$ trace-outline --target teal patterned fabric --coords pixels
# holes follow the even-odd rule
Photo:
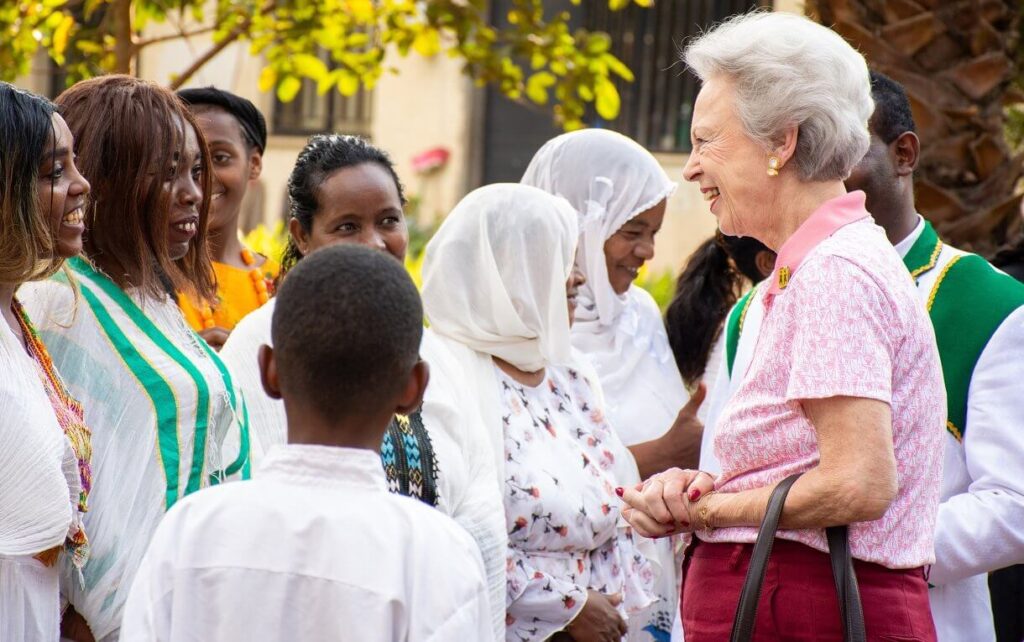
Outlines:
[[[423,424],[421,414],[417,412],[407,417],[395,417],[385,433],[380,453],[390,492],[414,498],[434,507],[438,504],[437,478],[438,472],[436,457],[431,441]]]

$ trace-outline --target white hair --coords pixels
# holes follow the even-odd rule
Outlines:
[[[786,127],[798,125],[798,140],[793,159],[801,179],[808,181],[844,180],[866,153],[870,144],[868,121],[873,111],[869,74],[865,59],[835,32],[806,18],[790,13],[757,11],[732,17],[696,39],[686,47],[682,59],[702,81],[717,75],[725,76],[735,83],[737,114],[747,134],[768,150],[780,144]]]

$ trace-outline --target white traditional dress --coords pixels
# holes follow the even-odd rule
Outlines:
[[[55,642],[59,639],[60,609],[59,570],[57,566],[45,564],[35,556],[62,545],[73,524],[73,506],[77,504],[79,491],[77,461],[60,427],[42,383],[37,365],[6,322],[0,322],[0,640]]]
[[[230,476],[248,477],[248,441],[244,402],[223,362],[186,324],[176,303],[169,297],[145,297],[136,291],[123,291],[86,261],[78,257],[68,262],[80,292],[76,295],[63,275],[24,286],[18,293],[73,396],[80,401],[93,434],[93,483],[91,508],[84,521],[91,543],[91,558],[84,568],[84,585],[68,563],[63,564],[62,589],[72,605],[85,618],[98,641],[116,640],[127,590],[155,528],[166,510],[186,495]],[[229,461],[222,454],[222,445],[229,432],[240,432],[241,451]]]
[[[225,642],[332,642],[340,639],[367,642],[443,642],[487,640],[493,635],[481,560],[474,541],[446,516],[411,498],[389,494],[378,454],[368,450],[305,445],[274,446],[265,457],[253,480],[220,486],[184,499],[162,520],[138,572],[125,609],[122,637],[129,641],[192,642],[198,640]]]
[[[940,503],[935,536],[935,561],[929,574],[931,608],[940,642],[994,642],[995,638],[986,573],[1024,560],[1024,479],[1019,470],[1024,457],[1024,408],[1019,394],[1024,376],[1024,286],[992,267],[984,259],[943,244],[930,224],[922,218],[915,230],[895,247],[915,281],[921,302],[928,309],[935,331],[947,392],[947,424]],[[762,297],[754,295],[741,300],[729,315],[726,358],[720,374],[705,435],[709,439],[717,419],[714,409],[723,406],[746,372],[763,317]],[[717,472],[716,462],[702,455],[702,469]]]
[[[425,329],[419,355],[430,365],[430,380],[420,412],[391,423],[381,448],[381,459],[391,492],[413,497],[433,506],[450,516],[474,538],[480,550],[487,573],[489,600],[493,605],[491,621],[493,639],[504,634],[505,552],[504,519],[498,489],[490,482],[495,475],[489,447],[474,408],[464,398],[465,383],[459,365],[453,362],[431,331]],[[220,353],[245,393],[250,412],[253,458],[257,464],[271,447],[286,442],[287,424],[282,401],[269,398],[262,389],[257,360],[260,345],[272,345],[271,324],[276,298],[245,317],[235,328]]]
[[[677,187],[654,157],[635,141],[609,130],[589,129],[563,134],[547,142],[532,159],[521,182],[567,199],[580,216],[580,246],[576,262],[587,280],[581,288],[571,344],[591,362],[601,381],[609,423],[627,447],[661,437],[672,425],[688,396],[671,351],[660,309],[649,293],[634,284],[621,296],[611,287],[604,251],[605,242],[630,220],[670,197]],[[679,587],[675,570],[678,564],[669,539],[655,542],[660,569],[657,593],[660,598],[647,615],[648,623],[631,631],[630,640],[659,642],[667,638],[678,611]]]
[[[466,403],[477,408],[491,444],[499,484],[504,496],[508,544],[507,641],[544,640],[567,626],[583,607],[589,589],[624,596],[619,612],[635,627],[633,617],[655,599],[650,590],[653,577],[647,559],[619,514],[621,503],[613,488],[639,481],[634,460],[603,418],[601,387],[593,370],[570,345],[565,283],[573,263],[578,233],[575,211],[563,200],[527,186],[503,184],[485,187],[471,193],[452,211],[428,245],[424,265],[423,305],[432,328],[467,375]],[[494,365],[497,357],[527,372],[545,369],[546,380],[531,390],[512,381]]]

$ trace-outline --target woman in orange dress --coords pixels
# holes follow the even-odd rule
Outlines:
[[[266,145],[267,132],[264,117],[250,101],[224,90],[209,87],[180,90],[177,95],[188,104],[208,142],[214,178],[209,229],[209,247],[217,282],[217,300],[211,305],[201,304],[179,293],[179,303],[188,322],[213,348],[219,349],[237,323],[246,315],[267,302],[272,293],[272,284],[279,271],[278,263],[245,247],[238,235],[238,222],[244,197],[250,182],[259,179],[262,167],[262,155]]]

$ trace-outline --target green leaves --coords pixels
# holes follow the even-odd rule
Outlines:
[[[621,106],[616,81],[632,82],[634,74],[612,54],[609,35],[570,29],[570,13],[546,11],[543,0],[514,0],[507,16],[508,25],[500,28],[488,23],[488,0],[173,0],[13,0],[0,7],[0,78],[11,79],[26,72],[34,53],[41,48],[71,73],[71,79],[120,70],[114,53],[117,42],[109,18],[130,3],[133,56],[152,43],[143,36],[142,28],[164,23],[184,32],[212,33],[212,51],[203,52],[209,41],[193,40],[199,61],[234,41],[248,42],[250,53],[267,61],[259,80],[260,91],[274,91],[281,101],[292,101],[301,90],[303,80],[313,81],[321,95],[334,89],[347,96],[374,86],[385,69],[385,56],[414,54],[430,57],[443,53],[462,60],[464,72],[480,85],[493,85],[513,100],[551,107],[554,118],[566,129],[580,127],[590,103],[602,118],[615,118]],[[613,10],[631,5],[649,6],[652,0],[607,0]],[[73,1],[83,12],[75,15],[67,8]],[[172,79],[175,87],[190,79],[184,75]],[[151,40],[175,39],[174,34]]]
[[[595,90],[596,100],[595,104],[598,114],[603,118],[610,120],[617,116],[620,108],[620,96],[614,84],[605,77],[598,77],[595,82]]]
[[[284,102],[291,102],[301,89],[302,83],[299,77],[294,75],[290,75],[283,78],[278,85],[276,92],[278,99]]]
[[[527,80],[526,91],[527,96],[534,102],[538,104],[547,104],[549,98],[547,89],[558,82],[554,75],[546,71],[542,71],[534,74]]]

